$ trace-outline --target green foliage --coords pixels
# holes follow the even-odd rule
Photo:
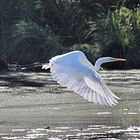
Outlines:
[[[84,1],[71,1],[63,0],[65,1],[57,0],[47,0],[45,9],[44,16],[48,24],[54,33],[59,34],[62,39],[64,44],[68,46],[78,43],[85,43],[90,41],[93,37],[94,31],[97,30],[95,22],[95,18],[99,17],[99,12],[96,12],[100,10],[100,13],[103,13],[103,8],[101,4],[97,4],[97,3],[90,0]],[[90,7],[92,4],[92,9],[88,9],[89,5]],[[93,11],[94,9],[94,13]]]
[[[134,9],[138,7],[139,7],[140,1],[138,0],[117,0],[118,5],[123,6],[130,9]]]
[[[21,13],[19,9],[20,6],[19,5],[18,0],[9,0],[3,1],[5,0],[0,0],[0,54],[1,58],[3,54],[3,49],[6,48],[7,44],[6,38],[7,40],[7,34],[6,36],[5,31],[12,23],[13,25],[14,21],[20,18],[20,15]]]
[[[7,59],[12,62],[14,61],[20,63],[32,63],[37,61],[42,62],[44,62],[49,59],[53,56],[59,53],[61,53],[61,44],[58,37],[51,32],[48,27],[42,27],[33,22],[28,22],[28,23],[24,21],[20,21],[14,26],[9,34],[11,34],[10,38],[8,38],[8,41],[12,43],[5,49],[7,50],[3,51],[6,53],[8,57]]]
[[[132,21],[132,14],[130,10],[124,7],[119,8],[121,9],[117,9],[114,11],[113,12],[109,10],[108,15],[106,19],[105,24],[102,25],[102,28],[105,34],[106,40],[103,42],[105,42],[105,46],[110,47],[115,47],[115,45],[117,44],[116,48],[117,47],[119,47],[119,46],[123,48],[129,44],[130,37],[131,39],[132,37],[131,31]]]
[[[131,10],[123,6],[119,7],[116,7],[116,9],[112,11],[109,8],[108,14],[106,20],[103,20],[101,24],[100,25],[101,28],[99,34],[100,37],[98,41],[105,47],[102,47],[103,55],[110,55],[120,57],[124,57],[128,59],[127,64],[127,68],[131,63],[131,67],[135,66],[133,62],[134,61],[139,58],[135,49],[138,48],[138,42],[136,42],[136,38],[138,38],[139,34],[135,33],[138,31],[139,25],[139,16],[140,18],[139,12],[139,8],[135,9],[136,10]],[[136,54],[134,55],[137,56],[132,58],[132,56],[135,54],[131,54],[133,49]]]
[[[23,1],[15,0],[0,0],[1,5],[0,8],[0,58],[6,59],[8,62],[27,63],[32,63],[36,61],[43,62],[48,61],[48,59],[55,55],[70,51],[71,50],[81,50],[86,53],[89,59],[93,62],[97,58],[101,56],[108,56],[123,57],[128,59],[127,63],[125,63],[127,68],[133,68],[140,67],[140,13],[139,0],[131,1],[133,0],[115,0],[111,1],[105,0],[49,0],[21,0]],[[124,67],[121,64],[120,67]]]
[[[129,46],[127,52],[127,57],[129,61],[128,60],[127,67],[136,68],[140,67],[140,62],[139,64],[140,60],[139,62],[140,58],[140,8],[137,8],[137,10],[136,8],[134,12],[133,10],[133,19],[132,32],[134,36],[134,43]]]

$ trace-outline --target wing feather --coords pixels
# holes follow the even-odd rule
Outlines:
[[[58,60],[56,64],[54,60],[53,62],[50,66],[51,74],[53,79],[57,81],[60,85],[64,86],[82,96],[82,97],[90,102],[98,103],[99,104],[103,105],[107,105],[111,106],[116,104],[117,102],[118,97],[111,92],[111,91],[106,85],[98,73],[81,64],[73,65],[74,66],[68,65],[64,65],[66,66],[61,65],[64,63],[59,63]]]

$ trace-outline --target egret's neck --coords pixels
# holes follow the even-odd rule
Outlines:
[[[101,67],[100,65],[95,65],[94,68],[96,71],[99,71]]]
[[[101,64],[106,63],[104,62],[99,59],[95,62],[95,66],[94,67],[96,71],[100,70],[101,66]]]

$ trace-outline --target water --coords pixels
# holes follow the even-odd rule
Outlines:
[[[8,73],[4,72],[0,74],[0,140],[41,140],[45,139],[52,140],[59,140],[63,139],[74,140],[81,140],[104,139],[114,140],[127,139],[140,139],[140,70],[128,70],[126,71],[101,71],[100,73],[105,80],[110,89],[120,98],[119,104],[113,107],[108,107],[102,106],[87,102],[83,98],[76,94],[62,87],[55,82],[51,78],[50,73],[37,73],[29,72],[25,73],[21,72],[10,72]]]

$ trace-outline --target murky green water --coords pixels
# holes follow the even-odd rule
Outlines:
[[[82,139],[86,140],[90,139],[91,140],[96,138],[101,139],[101,138],[106,139],[114,140],[121,139],[140,139],[140,70],[130,70],[126,71],[101,71],[100,73],[105,80],[108,85],[115,94],[121,98],[118,105],[111,107],[106,107],[87,102],[83,98],[72,92],[68,91],[64,88],[59,85],[51,79],[50,73],[34,73],[30,72],[24,73],[20,72],[16,73],[4,73],[4,72],[0,74],[0,140],[41,140],[45,139],[54,140],[68,139],[71,140]]]

